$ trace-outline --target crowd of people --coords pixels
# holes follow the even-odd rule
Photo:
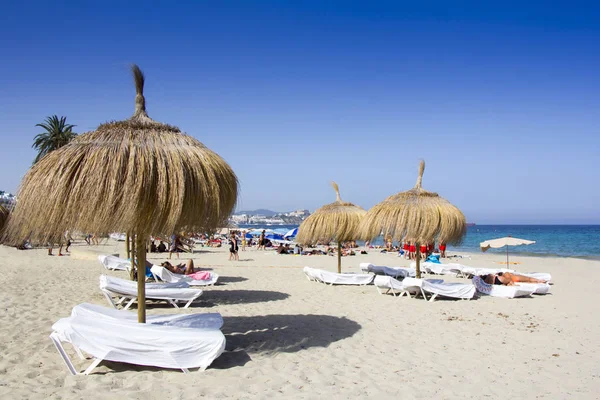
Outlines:
[[[420,259],[427,259],[432,253],[439,253],[441,258],[446,258],[446,245],[444,242],[440,242],[437,249],[435,243],[423,244],[418,244],[418,249],[416,241],[401,241],[398,246],[394,246],[392,238],[388,236],[384,239],[385,246],[371,246],[369,242],[366,242],[365,246],[371,248],[381,248],[381,252],[397,252],[406,259],[415,260],[418,252]]]

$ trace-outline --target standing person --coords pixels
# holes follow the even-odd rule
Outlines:
[[[242,233],[241,243],[242,245],[241,251],[245,251],[246,245],[246,233],[245,229]]]
[[[53,243],[49,242],[48,243],[48,254],[49,256],[53,256],[52,249],[53,251]],[[59,246],[58,256],[63,256],[62,251],[63,246],[62,241],[60,241]]]
[[[420,256],[422,260],[426,260],[427,258],[427,245],[425,244],[421,244],[420,247]]]
[[[409,259],[409,243],[406,241],[403,242],[404,257],[405,259]]]
[[[236,234],[232,232],[230,238],[230,247],[229,252],[230,250],[229,260],[231,261],[232,259],[236,261],[239,261],[238,248],[237,239],[235,235]]]
[[[262,230],[262,231],[259,237],[259,242],[257,250],[260,250],[262,246],[263,251],[264,249],[265,251],[265,230]]]
[[[65,251],[68,253],[69,252],[69,248],[72,243],[72,239],[70,235],[70,232],[67,230],[65,233],[66,245]]]
[[[179,244],[179,240],[178,235],[174,234],[171,237],[171,242],[169,250],[169,259],[171,259],[172,253],[176,253],[177,255],[178,260],[179,258],[179,248],[178,250]]]
[[[411,241],[409,245],[409,258],[412,260],[416,259],[416,246],[414,241]]]
[[[99,245],[99,241],[97,236],[96,233],[93,233],[90,240],[91,240],[92,244],[95,245]]]
[[[440,253],[441,258],[446,258],[446,244],[444,242],[440,242],[439,247]]]

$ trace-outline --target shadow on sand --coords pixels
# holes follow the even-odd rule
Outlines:
[[[234,283],[246,281],[249,279],[244,277],[224,276],[219,276],[219,278],[217,284],[222,283]]]
[[[211,364],[209,368],[218,369],[225,369],[243,366],[251,360],[250,354],[274,354],[282,352],[289,353],[298,352],[313,347],[320,347],[324,348],[335,342],[352,336],[361,329],[361,325],[354,321],[344,317],[337,317],[326,315],[277,315],[239,317],[224,317],[224,324],[221,330],[225,334],[227,342],[225,352]],[[94,374],[102,375],[127,371],[160,371],[165,369],[104,361],[102,365],[106,366],[110,371],[95,371]]]
[[[229,368],[242,365],[251,360],[249,353],[273,354],[283,352],[289,353],[296,352],[313,347],[326,347],[335,342],[352,336],[361,329],[361,325],[354,321],[344,317],[337,317],[326,315],[268,315],[264,316],[236,317],[224,317],[224,323],[222,330],[227,339],[226,352],[213,362],[211,368]]]
[[[241,304],[267,302],[284,300],[288,298],[290,294],[274,291],[250,290],[214,290],[206,290],[202,296],[205,303],[216,305],[224,305]]]

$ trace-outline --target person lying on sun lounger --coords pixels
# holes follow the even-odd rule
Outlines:
[[[194,264],[192,259],[189,259],[185,264],[183,263],[175,265],[172,265],[170,262],[166,261],[162,263],[161,262],[161,266],[165,268],[171,272],[177,274],[182,274],[189,275],[195,273]]]
[[[517,274],[513,274],[508,272],[500,272],[497,274],[490,274],[481,276],[481,279],[485,282],[489,284],[502,285],[510,286],[516,283],[546,283],[546,281]]]

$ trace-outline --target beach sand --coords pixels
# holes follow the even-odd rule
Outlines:
[[[227,261],[227,248],[199,249],[193,256],[197,267],[210,268],[221,276],[220,284],[204,289],[203,302],[188,309],[175,309],[164,304],[148,305],[148,314],[215,312],[223,314],[227,349],[206,371],[184,374],[180,371],[104,362],[89,376],[71,376],[48,337],[53,323],[66,316],[77,303],[88,302],[108,306],[98,287],[98,275],[105,273],[126,278],[126,272],[107,272],[97,260],[84,260],[73,257],[47,257],[45,249],[21,251],[0,246],[2,265],[0,276],[0,399],[105,399],[122,398],[143,399],[252,398],[358,398],[371,397],[491,399],[500,398],[597,399],[600,392],[600,341],[599,294],[600,261],[563,258],[510,257],[519,272],[551,272],[554,284],[549,295],[513,300],[485,297],[470,301],[441,300],[433,302],[378,294],[374,286],[349,287],[329,286],[307,281],[301,269],[306,265],[336,271],[336,258],[328,256],[292,256],[252,250],[240,252],[240,262]],[[371,250],[369,254],[343,258],[343,271],[358,272],[359,262],[371,262],[377,265],[406,266],[409,262],[396,256]],[[503,254],[474,254],[457,262],[470,266],[498,267]],[[94,248],[97,252],[124,254],[124,243],[111,242]],[[77,368],[83,370],[90,362],[72,358]],[[150,254],[149,259],[158,262],[166,259],[166,255]],[[74,250],[88,250],[86,243],[76,243]],[[464,279],[443,277],[447,280],[468,282]],[[66,343],[65,348],[73,356],[72,348]]]

